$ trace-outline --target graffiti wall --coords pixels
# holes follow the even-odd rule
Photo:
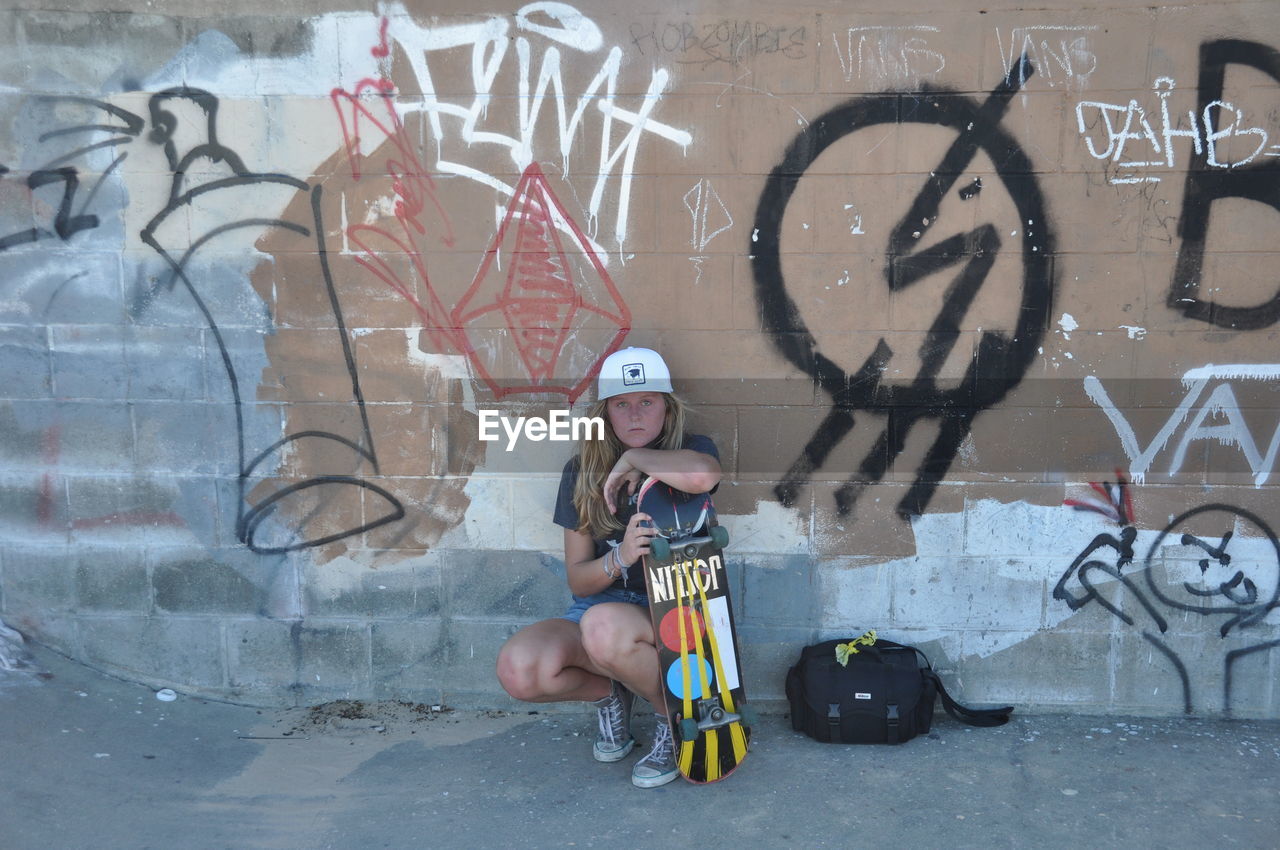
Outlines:
[[[732,536],[728,554],[750,692],[779,701],[784,670],[804,643],[866,631],[922,646],[963,698],[1039,709],[1279,716],[1280,670],[1280,417],[1280,7],[1265,0],[1191,5],[1016,3],[714,4],[654,12],[623,3],[284,5],[277,11],[166,2],[132,14],[57,1],[4,16],[0,101],[0,615],[7,624],[86,663],[145,682],[249,703],[300,704],[341,697],[414,699],[460,706],[509,706],[492,666],[507,635],[566,606],[562,535],[550,520],[560,471],[575,445],[527,430],[488,440],[485,424],[584,413],[601,359],[629,344],[661,349],[728,473],[715,501]]]

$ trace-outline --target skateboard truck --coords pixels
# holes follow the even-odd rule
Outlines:
[[[711,528],[709,535],[679,539],[675,541],[662,537],[653,537],[650,543],[651,553],[660,560],[666,560],[675,552],[680,552],[687,558],[691,559],[695,558],[703,546],[710,543],[721,549],[727,547],[729,539],[728,531],[724,526],[716,525]]]
[[[696,700],[696,713],[700,719],[690,718],[683,718],[681,722],[681,735],[683,740],[692,740],[703,732],[713,730],[744,719],[741,715],[725,710],[718,696]]]
[[[698,724],[699,729],[705,731],[723,726],[741,719],[739,715],[725,710],[722,705],[719,697],[698,700],[698,713],[701,718]]]

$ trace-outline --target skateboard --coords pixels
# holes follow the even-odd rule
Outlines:
[[[666,711],[670,720],[679,772],[689,781],[700,784],[721,780],[734,771],[746,756],[753,718],[745,697],[723,551],[728,542],[728,530],[718,524],[710,494],[687,495],[653,478],[647,478],[637,492],[636,509],[649,515],[658,531],[644,560],[644,571],[662,678]]]

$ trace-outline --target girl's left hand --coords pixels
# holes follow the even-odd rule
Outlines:
[[[605,480],[603,493],[609,513],[617,513],[618,502],[622,487],[626,484],[628,493],[633,493],[638,485],[642,477],[642,473],[631,464],[624,453],[615,464]]]

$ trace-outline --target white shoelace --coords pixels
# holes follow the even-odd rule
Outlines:
[[[659,763],[670,761],[673,756],[674,744],[670,724],[660,722],[655,725],[655,738],[652,750],[644,759],[644,761],[653,761]]]
[[[622,738],[625,711],[621,698],[616,695],[612,696],[609,704],[598,709],[598,718],[599,728],[602,739],[611,744],[615,743]]]

